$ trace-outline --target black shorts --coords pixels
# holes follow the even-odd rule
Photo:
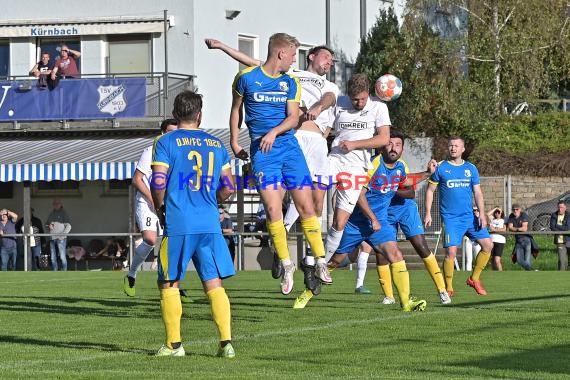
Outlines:
[[[502,256],[505,244],[506,243],[500,243],[494,242],[493,248],[491,253],[493,257],[498,256],[496,257],[500,257]]]

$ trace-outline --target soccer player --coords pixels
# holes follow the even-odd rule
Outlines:
[[[157,356],[185,356],[180,329],[182,309],[178,283],[184,279],[188,264],[192,260],[211,306],[212,318],[218,330],[220,344],[217,356],[229,358],[236,357],[231,341],[231,320],[230,303],[221,280],[235,274],[233,263],[219,225],[218,203],[224,202],[235,190],[235,182],[231,172],[230,159],[225,147],[219,139],[199,129],[202,119],[202,96],[192,91],[182,91],[174,100],[173,116],[178,120],[179,129],[157,138],[154,143],[152,165],[151,194],[160,219],[164,221],[164,237],[161,243],[158,264],[158,286],[160,290],[161,312],[166,332],[165,344],[157,351]]]
[[[414,202],[416,185],[429,177],[435,169],[436,163],[433,159],[428,164],[428,170],[421,173],[408,174],[409,169],[405,161],[401,159],[404,147],[404,135],[395,131],[391,131],[390,148],[383,158],[386,165],[394,165],[396,161],[402,162],[407,176],[414,179],[414,185],[406,188],[399,188],[391,200],[388,209],[388,221],[397,231],[399,227],[410,242],[418,255],[422,258],[423,262],[435,285],[442,304],[448,304],[452,301],[446,291],[443,277],[435,256],[429,248],[425,239],[423,225],[418,210],[415,200]],[[392,285],[391,273],[388,260],[383,255],[377,255],[377,269],[380,283],[385,296],[382,302],[386,304],[395,304]],[[362,248],[357,260],[357,274],[356,293],[366,293],[363,285],[369,254],[373,248],[366,244]]]
[[[283,266],[281,291],[285,296],[292,291],[295,265],[290,258],[287,243],[287,237],[281,207],[285,187],[289,190],[301,217],[301,223],[304,234],[317,260],[317,271],[328,274],[324,258],[324,247],[321,237],[321,227],[312,202],[312,181],[309,169],[293,130],[298,125],[300,112],[299,106],[301,89],[298,78],[287,72],[295,60],[299,43],[297,39],[285,33],[277,33],[270,37],[267,60],[260,66],[252,66],[241,71],[236,75],[233,85],[233,97],[230,118],[231,147],[237,158],[245,159],[249,156],[239,144],[238,140],[240,123],[245,108],[246,117],[245,121],[252,141],[250,149],[254,174],[257,178],[257,188],[265,208],[267,216],[267,227],[277,254]]]
[[[330,132],[333,120],[331,107],[335,105],[339,90],[337,85],[327,80],[326,75],[332,67],[334,52],[328,46],[320,45],[309,49],[307,56],[307,70],[294,69],[289,72],[298,78],[302,89],[301,94],[302,113],[295,134],[308,166],[313,184],[311,195],[313,204],[321,226],[323,204],[326,190],[330,183],[329,174],[329,167],[327,158],[328,150],[326,138]],[[260,66],[262,62],[251,57],[240,51],[230,47],[218,40],[209,38],[204,41],[209,49],[219,49],[235,60],[247,66]],[[288,232],[300,215],[292,201],[284,218],[285,227]],[[302,268],[306,278],[305,282],[313,282],[306,277],[312,277],[315,268],[315,258],[310,255],[305,258]],[[331,282],[330,275],[326,270],[324,258],[316,268],[316,275],[326,282]]]
[[[331,229],[329,228],[326,239],[326,257],[327,261],[334,255],[340,243],[344,228],[359,198],[362,185],[361,180],[366,178],[367,170],[371,168],[371,149],[380,148],[389,143],[391,122],[386,104],[369,96],[369,82],[366,74],[354,74],[348,82],[348,96],[342,96],[338,98],[334,111],[335,116],[334,125],[336,135],[329,156],[330,169],[333,180],[337,182],[336,201]],[[375,231],[380,226],[374,226]]]
[[[470,276],[465,284],[475,289],[478,295],[486,295],[487,293],[480,280],[481,274],[489,260],[493,245],[487,227],[483,193],[480,186],[479,174],[477,168],[471,163],[462,158],[465,148],[464,140],[459,137],[451,137],[448,141],[448,159],[440,162],[434,174],[430,177],[425,200],[426,209],[424,219],[425,227],[431,226],[432,220],[431,211],[435,190],[440,189],[440,212],[444,229],[444,236],[443,245],[446,251],[443,267],[447,292],[452,298],[454,294],[453,283],[454,263],[458,247],[461,246],[464,235],[472,240],[476,240],[481,247],[481,251],[477,254],[474,267]],[[472,202],[472,194],[479,211],[478,217],[473,213]]]
[[[144,149],[138,161],[133,180],[133,185],[136,189],[135,200],[135,215],[137,225],[142,234],[143,241],[135,250],[132,262],[130,265],[128,275],[124,278],[123,285],[123,289],[126,295],[130,297],[135,297],[136,293],[135,285],[137,272],[154,248],[158,237],[161,233],[161,229],[158,218],[154,211],[155,209],[150,191],[150,184],[149,180],[152,174],[151,162],[152,158],[152,145]],[[160,126],[160,131],[161,135],[165,134],[178,128],[178,122],[174,119],[165,119]],[[185,293],[180,289],[182,299],[187,300]]]
[[[384,157],[388,157],[391,150],[402,150],[402,137],[392,134],[396,137],[391,138],[388,146],[383,148],[380,154],[373,159],[372,166],[368,173],[370,179],[367,185],[359,195],[357,207],[349,218],[337,252],[332,257],[329,263],[330,267],[338,267],[344,260],[346,255],[350,253],[363,242],[368,243],[376,248],[377,256],[384,255],[388,259],[403,311],[425,310],[426,300],[415,300],[409,297],[410,291],[409,276],[403,256],[397,245],[396,230],[388,221],[388,208],[390,201],[400,186],[408,187],[414,184],[415,179],[407,177],[404,164],[400,161],[396,160],[390,163],[384,162]],[[304,308],[313,295],[305,290],[296,300],[293,306],[295,308]],[[372,226],[382,226],[378,230]],[[392,146],[399,143],[399,147]]]

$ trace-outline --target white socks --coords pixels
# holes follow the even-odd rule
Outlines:
[[[357,264],[357,269],[356,288],[363,286],[367,268],[368,263],[369,253],[364,252],[360,251],[358,255]]]
[[[331,227],[328,232],[326,239],[325,246],[326,253],[325,258],[325,262],[329,262],[331,258],[336,252],[340,243],[343,234],[343,230],[338,231]]]
[[[154,248],[154,246],[152,246],[143,241],[135,250],[132,262],[129,268],[128,276],[136,279],[136,274],[138,270],[139,270],[143,263]]]

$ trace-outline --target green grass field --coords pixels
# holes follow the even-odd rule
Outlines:
[[[545,271],[529,272],[511,270],[502,273],[485,271],[483,281],[490,294],[483,298],[463,284],[468,273],[456,272],[455,283],[456,295],[451,306],[442,306],[426,272],[422,270],[411,271],[412,293],[429,301],[424,313],[402,313],[397,305],[386,306],[379,303],[380,295],[375,270],[368,271],[366,286],[373,290],[373,295],[354,295],[354,271],[343,270],[334,272],[335,283],[328,287],[303,310],[292,310],[293,296],[281,296],[277,281],[272,279],[268,271],[242,272],[225,283],[232,303],[234,343],[237,355],[235,360],[215,358],[217,339],[208,304],[195,273],[190,273],[184,284],[195,302],[184,305],[182,335],[187,354],[186,358],[157,358],[152,356],[163,342],[164,331],[159,312],[158,292],[155,287],[155,272],[142,272],[138,279],[137,298],[130,299],[122,294],[123,272],[2,272],[0,364],[2,379],[40,378],[44,379],[113,378],[135,379],[178,378],[212,379],[217,378],[369,378],[392,379],[429,378],[434,379],[453,378],[567,379],[570,373],[570,272]],[[294,293],[298,295],[302,286],[302,275],[298,270]]]

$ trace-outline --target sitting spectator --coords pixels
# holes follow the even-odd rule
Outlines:
[[[79,78],[80,74],[77,65],[77,59],[79,59],[82,54],[78,51],[70,49],[67,45],[61,45],[60,56],[56,60],[53,68],[51,72],[51,79],[55,81],[56,77],[73,78]]]
[[[34,215],[34,210],[35,209],[31,208],[31,217],[30,234],[28,242],[32,253],[32,266],[33,270],[40,270],[40,259],[42,252],[41,248],[44,243],[45,245],[45,237],[38,237],[34,235],[39,234],[43,234],[44,232],[43,225],[40,219]],[[19,232],[24,233],[24,218],[22,217],[16,224],[16,231],[21,231]]]
[[[220,224],[224,237],[232,258],[232,262],[235,262],[235,245],[233,225],[232,221],[230,217],[226,212],[224,206],[219,206],[219,212]]]
[[[2,236],[1,241],[0,254],[2,262],[2,271],[7,271],[9,262],[10,260],[12,270],[16,270],[17,248],[16,237],[12,237]],[[12,234],[16,234],[16,229],[15,222],[18,218],[18,214],[3,208],[0,212],[0,235]]]
[[[497,206],[491,210],[487,213],[489,224],[489,229],[491,233],[491,238],[493,242],[492,259],[491,263],[493,270],[502,271],[502,255],[503,251],[506,241],[506,237],[496,232],[505,232],[506,230],[505,222],[504,217],[504,213],[501,208]]]
[[[515,244],[516,262],[527,271],[531,271],[534,270],[531,264],[532,244],[531,235],[525,234],[517,234],[515,237]],[[513,232],[528,232],[529,216],[524,212],[519,204],[513,204],[512,208],[512,212],[509,216],[507,230]]]
[[[122,259],[126,259],[127,255],[127,245],[123,239],[109,238],[107,241],[106,246],[94,255],[98,257],[100,256],[118,258]]]
[[[559,201],[557,206],[558,210],[550,215],[550,229],[553,231],[570,231],[570,213],[567,209],[567,205],[563,201]],[[566,270],[569,261],[570,253],[570,235],[554,235],[554,243],[557,247],[558,255],[558,269],[562,271]]]
[[[51,70],[49,64],[50,58],[50,54],[46,52],[42,52],[40,61],[36,63],[29,73],[38,79],[38,87],[41,89],[46,89],[48,86],[48,78],[50,78]]]

